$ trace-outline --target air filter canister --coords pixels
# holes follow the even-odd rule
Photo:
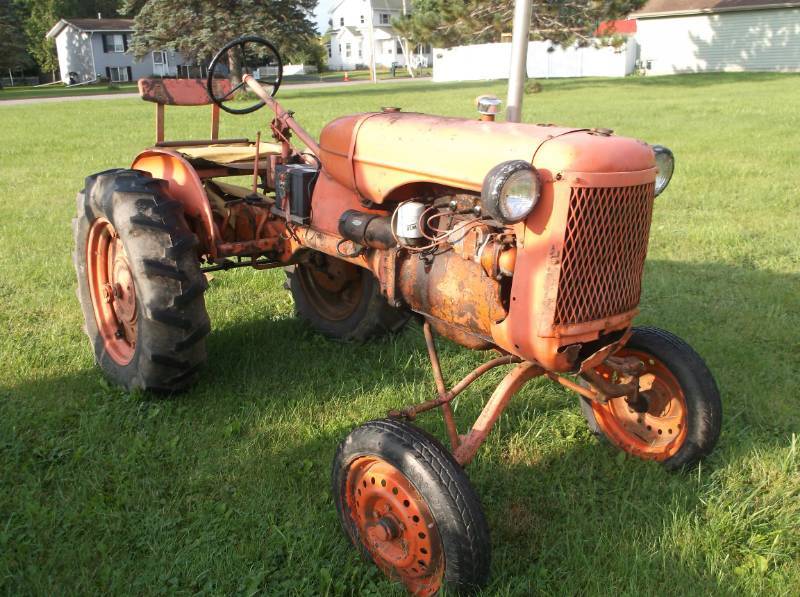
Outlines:
[[[412,245],[419,245],[424,239],[422,231],[420,227],[424,224],[419,222],[427,206],[419,202],[410,201],[401,204],[397,209],[395,215],[395,234],[403,244]]]

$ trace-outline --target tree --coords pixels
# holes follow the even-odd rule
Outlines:
[[[457,2],[450,0],[414,0],[414,13],[395,19],[393,23],[403,36],[416,43],[429,43],[436,46],[445,47],[474,43],[484,43],[500,41],[501,34],[511,32],[515,0],[465,0]],[[531,34],[534,39],[546,39],[563,46],[576,42],[581,45],[587,45],[593,42],[593,34],[601,22],[623,18],[645,4],[646,0],[533,0]]]
[[[124,6],[126,12],[136,13],[134,28],[135,32],[132,49],[138,58],[153,50],[169,49],[179,52],[190,61],[206,61],[228,41],[245,34],[256,34],[270,39],[285,57],[319,54],[312,14],[318,0],[146,0],[127,0]]]
[[[11,0],[0,0],[0,72],[21,67],[25,68],[31,65],[32,61],[26,50],[26,40],[21,31],[21,18],[16,6],[12,4]]]

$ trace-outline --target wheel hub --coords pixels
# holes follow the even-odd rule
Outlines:
[[[348,318],[359,308],[363,289],[363,284],[361,268],[341,260],[315,255],[316,259],[297,266],[296,274],[310,303],[321,316],[332,321],[340,321]]]
[[[377,565],[390,577],[399,580],[415,595],[432,595],[437,591],[441,583],[444,567],[442,547],[436,524],[427,505],[408,479],[399,470],[389,463],[374,457],[363,457],[356,460],[348,471],[347,494],[350,513],[363,544]]]
[[[107,353],[118,365],[125,365],[130,362],[135,351],[137,334],[137,301],[133,273],[121,239],[112,224],[107,220],[100,218],[93,222],[89,231],[87,245],[87,274],[96,323]]]
[[[631,349],[623,349],[618,356],[633,356],[640,359],[644,366],[639,378],[639,392],[635,400],[626,397],[614,398],[603,404],[595,402],[592,406],[598,423],[609,440],[625,451],[645,459],[664,460],[676,453],[684,442],[686,431],[686,401],[678,380],[664,364],[649,354]],[[604,366],[597,367],[597,372],[607,379],[611,372]]]

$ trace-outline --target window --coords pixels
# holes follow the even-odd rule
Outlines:
[[[401,43],[398,39],[396,46],[396,53],[399,54],[403,53],[403,48]]]
[[[154,65],[159,66],[167,64],[166,52],[162,51],[153,51],[153,61]]]
[[[102,36],[104,53],[124,53],[127,49],[127,40],[125,35],[121,34],[105,34]]]
[[[331,58],[332,56],[332,46],[331,44],[327,44],[327,49],[328,57]]]
[[[341,57],[342,51],[342,46],[340,42],[338,45],[338,53]]]
[[[363,24],[365,23],[365,19],[364,15],[361,15],[360,18],[360,23]]]
[[[340,19],[340,26],[344,26],[344,19],[342,16]]]
[[[205,79],[207,76],[207,67],[202,65],[177,65],[177,75],[181,78],[194,78]]]
[[[131,80],[131,76],[130,67],[106,67],[106,72],[108,79],[112,82],[126,82]]]
[[[351,56],[351,45],[350,43],[346,43],[345,48],[345,56],[348,58],[352,57]]]
[[[385,13],[381,13],[380,16],[380,23],[383,24],[389,24],[390,16],[389,14]]]
[[[358,48],[358,57],[361,58],[362,56],[362,45],[359,41]]]

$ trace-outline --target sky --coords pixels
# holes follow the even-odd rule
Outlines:
[[[315,15],[316,13],[316,22],[318,26],[318,30],[320,34],[324,33],[328,28],[327,23],[329,17],[328,12],[337,0],[319,0]]]

